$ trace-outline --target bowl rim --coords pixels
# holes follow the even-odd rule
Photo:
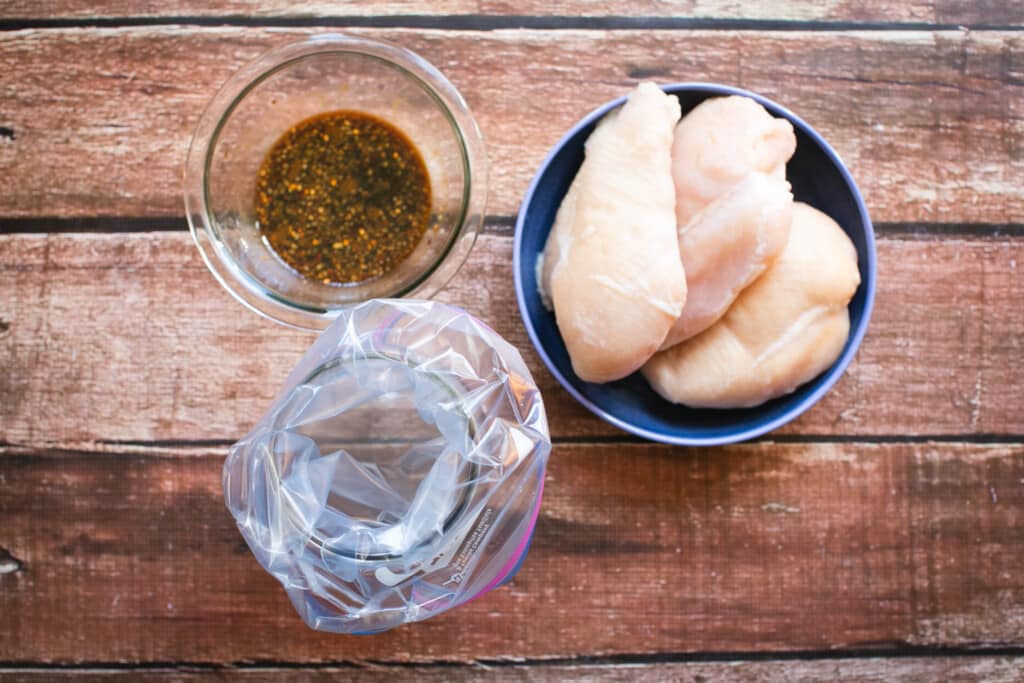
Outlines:
[[[534,176],[524,196],[516,221],[513,248],[513,274],[519,311],[531,342],[547,368],[563,388],[580,403],[598,417],[627,432],[655,442],[687,446],[716,446],[750,440],[777,429],[800,416],[816,403],[834,386],[853,360],[864,338],[873,311],[877,274],[877,257],[874,229],[860,190],[840,156],[816,130],[789,109],[764,96],[738,87],[706,82],[681,82],[658,85],[667,95],[682,92],[698,92],[721,96],[737,95],[748,97],[758,102],[775,115],[783,117],[813,140],[822,150],[839,172],[852,195],[863,227],[868,255],[867,263],[859,264],[865,296],[863,312],[856,326],[850,332],[846,348],[826,372],[824,379],[818,387],[781,415],[752,427],[720,436],[699,436],[661,433],[644,428],[601,408],[575,387],[554,363],[541,341],[527,310],[522,271],[522,242],[526,214],[542,177],[555,157],[581,131],[624,103],[629,95],[621,96],[599,106],[574,125],[550,150]]]
[[[488,162],[480,129],[463,97],[451,82],[433,65],[415,52],[391,42],[334,32],[315,34],[271,47],[232,73],[211,98],[200,115],[190,139],[182,171],[186,216],[192,237],[207,268],[223,288],[247,308],[270,320],[295,329],[318,331],[328,326],[336,317],[340,308],[361,303],[357,299],[325,307],[307,305],[281,296],[235,265],[210,214],[207,181],[210,159],[224,123],[251,89],[271,75],[291,64],[319,55],[356,55],[378,60],[392,66],[419,85],[442,110],[451,125],[460,149],[465,177],[458,224],[445,246],[427,269],[389,297],[411,297],[430,298],[445,287],[465,263],[483,226],[487,196]]]

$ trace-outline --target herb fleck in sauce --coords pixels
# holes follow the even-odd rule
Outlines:
[[[423,159],[411,141],[399,130],[377,117],[354,111],[336,111],[312,117],[289,129],[273,146],[260,168],[256,189],[256,215],[261,231],[272,248],[286,263],[305,277],[326,283],[349,284],[378,277],[394,269],[411,254],[428,228],[431,199],[430,181]]]

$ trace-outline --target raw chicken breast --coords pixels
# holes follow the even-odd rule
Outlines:
[[[687,281],[687,299],[681,315],[660,347],[666,349],[705,330],[723,316],[741,291],[757,279],[781,252],[788,238],[792,213],[793,199],[788,183],[783,179],[755,172],[727,193],[704,208],[686,225],[679,229],[679,249]]]
[[[551,278],[556,265],[561,263],[562,256],[567,250],[567,245],[570,237],[572,224],[575,218],[576,202],[581,174],[577,173],[557,211],[554,224],[546,242],[544,251],[539,256],[537,260],[537,279],[539,291],[543,305],[550,311],[554,311],[554,303],[551,296]]]
[[[542,294],[546,291],[553,303],[557,323],[577,376],[589,382],[607,382],[625,377],[640,368],[658,348],[681,311],[686,297],[686,281],[679,253],[675,216],[675,193],[671,173],[671,151],[673,128],[680,114],[678,100],[650,83],[640,84],[620,109],[605,116],[585,144],[585,159],[557,214],[540,269]]]
[[[795,151],[796,141],[792,126],[788,121],[772,117],[759,103],[747,97],[730,96],[705,100],[680,121],[674,132],[673,154],[673,173],[677,194],[677,225],[684,226],[703,208],[742,181],[752,172],[766,173],[784,180],[786,163]]]
[[[789,239],[779,258],[755,283],[742,292],[725,316],[705,332],[655,356],[642,371],[656,392],[670,401],[694,407],[728,408],[753,406],[790,392],[827,369],[839,357],[849,334],[848,304],[860,282],[855,248],[846,234],[830,217],[806,204],[795,203]]]

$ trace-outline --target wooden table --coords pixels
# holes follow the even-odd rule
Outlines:
[[[294,680],[651,680],[1024,680],[1024,4],[943,0],[751,3],[745,15],[732,0],[392,1],[378,4],[240,0],[4,0],[0,13],[0,678],[17,681],[120,679],[127,681]],[[223,505],[219,474],[226,447],[252,425],[313,336],[283,329],[237,306],[206,271],[186,230],[179,181],[186,146],[201,109],[228,75],[272,45],[328,29],[398,41],[434,62],[460,88],[480,121],[492,162],[487,226],[465,268],[441,297],[476,313],[522,349],[544,392],[555,443],[543,509],[528,562],[510,586],[436,619],[375,637],[341,637],[305,630],[276,583],[256,565]],[[672,448],[636,440],[594,418],[559,388],[533,353],[517,312],[511,281],[512,223],[525,187],[549,148],[575,120],[642,79],[715,81],[750,88],[788,105],[821,131],[851,166],[877,225],[880,283],[874,320],[855,363],[832,393],[795,423],[754,443],[717,449]]]

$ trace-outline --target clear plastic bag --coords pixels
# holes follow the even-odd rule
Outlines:
[[[227,505],[259,563],[282,583],[302,619],[314,629],[347,633],[373,633],[430,617],[476,597],[511,578],[525,554],[540,504],[550,439],[541,396],[518,351],[481,322],[460,309],[439,303],[404,300],[376,300],[345,309],[302,358],[274,403],[251,432],[232,447],[224,467],[223,484]]]

